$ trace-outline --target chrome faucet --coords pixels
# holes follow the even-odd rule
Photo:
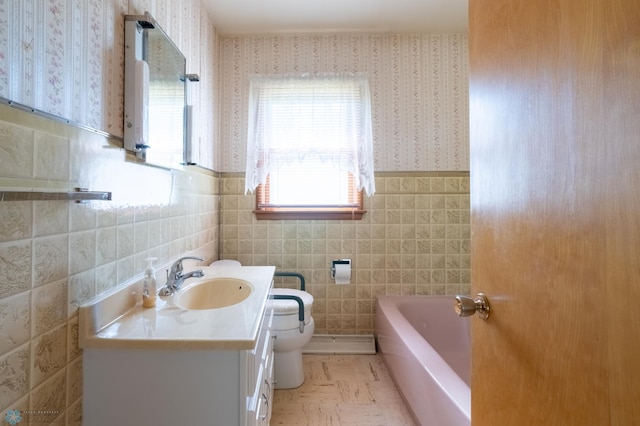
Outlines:
[[[174,262],[167,276],[167,281],[164,287],[159,292],[159,296],[167,296],[171,295],[180,288],[185,280],[189,278],[198,278],[204,276],[203,270],[195,270],[187,273],[183,273],[183,268],[182,261],[190,259],[204,261],[202,258],[186,256],[188,257],[183,257]]]

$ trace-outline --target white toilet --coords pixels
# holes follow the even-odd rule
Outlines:
[[[303,327],[299,318],[299,304],[296,300],[280,299],[272,299],[268,300],[269,307],[274,309],[272,332],[276,337],[274,344],[274,372],[276,389],[287,389],[299,387],[304,381],[304,376],[302,354],[302,347],[309,342],[314,332],[315,324],[311,313],[313,301],[313,296],[305,291],[283,288],[273,288],[270,296],[295,296],[301,299],[304,306],[304,314]]]

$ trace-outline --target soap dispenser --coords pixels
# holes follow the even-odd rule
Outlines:
[[[157,293],[157,285],[153,263],[156,259],[155,257],[151,257],[146,259],[147,265],[145,272],[144,280],[142,298],[143,296],[143,307],[148,308],[155,307],[156,303]]]

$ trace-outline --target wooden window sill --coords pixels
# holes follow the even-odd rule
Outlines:
[[[366,211],[364,210],[342,211],[288,211],[280,210],[276,211],[270,210],[254,210],[257,220],[361,220]]]

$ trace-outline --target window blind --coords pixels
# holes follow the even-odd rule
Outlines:
[[[250,77],[249,118],[247,148],[247,163],[245,181],[245,192],[252,192],[258,185],[266,183],[267,176],[282,169],[302,165],[309,170],[310,164],[352,174],[355,187],[359,190],[364,189],[368,195],[374,194],[373,161],[370,96],[366,75],[358,73],[325,73],[315,74],[267,76],[261,75]]]

